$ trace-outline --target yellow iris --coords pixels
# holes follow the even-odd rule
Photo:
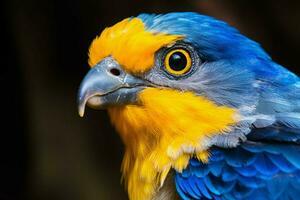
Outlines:
[[[167,72],[173,75],[183,75],[189,72],[191,68],[192,64],[192,60],[190,55],[188,51],[184,49],[175,49],[169,52],[168,52],[165,58],[164,63]]]

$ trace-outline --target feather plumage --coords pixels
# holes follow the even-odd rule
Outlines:
[[[183,177],[181,173],[176,173],[175,177],[178,192],[185,195],[183,199],[188,199],[190,189],[197,187],[204,188],[206,190],[193,190],[193,199],[206,199],[213,196],[223,199],[257,199],[257,198],[274,200],[277,199],[298,199],[296,194],[300,194],[300,186],[299,188],[300,178],[299,176],[300,172],[299,159],[294,159],[300,157],[300,147],[297,145],[283,144],[251,143],[246,142],[240,146],[230,150],[215,147],[212,151],[224,155],[223,159],[222,172],[220,175],[213,174],[211,168],[214,168],[215,161],[212,159],[206,164],[200,163],[200,165],[195,165],[195,158],[184,171],[189,171],[189,176]],[[204,168],[208,168],[209,173],[207,175],[197,173],[198,168]],[[249,157],[256,158],[249,163],[249,159],[243,158],[245,151]],[[239,156],[236,155],[244,151],[244,153]]]
[[[126,150],[122,168],[130,198],[134,200],[165,198],[172,198],[164,188],[169,171],[175,171],[175,183],[178,195],[183,199],[271,199],[297,199],[300,194],[300,83],[299,77],[273,61],[267,53],[255,42],[239,33],[236,29],[219,20],[195,13],[188,12],[160,15],[141,14],[136,18],[129,18],[106,30],[92,43],[90,51],[90,64],[93,65],[109,56],[120,64],[120,70],[124,68],[124,74],[130,73],[148,84],[134,98],[134,105],[121,105],[109,108],[111,118],[126,145]],[[174,77],[164,71],[163,51],[180,44],[185,46],[194,57],[192,70],[184,76]],[[115,88],[130,87],[126,84]]]

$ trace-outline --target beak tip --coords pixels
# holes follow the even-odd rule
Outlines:
[[[85,109],[85,103],[81,103],[80,105],[79,103],[78,109],[78,113],[80,117],[84,117]]]
[[[84,117],[84,112],[80,112],[79,110],[79,115],[80,117]]]
[[[84,117],[84,110],[79,110],[78,114],[79,114],[80,117]]]

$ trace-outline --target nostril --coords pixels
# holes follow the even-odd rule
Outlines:
[[[110,71],[110,73],[114,75],[114,76],[118,76],[122,73],[121,72],[119,69],[115,68],[111,68]]]

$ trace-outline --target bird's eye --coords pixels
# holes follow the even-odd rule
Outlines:
[[[191,68],[192,64],[192,60],[190,55],[188,51],[184,49],[174,49],[172,50],[166,54],[164,62],[164,66],[165,66],[167,72],[173,75],[183,75],[189,72]]]

